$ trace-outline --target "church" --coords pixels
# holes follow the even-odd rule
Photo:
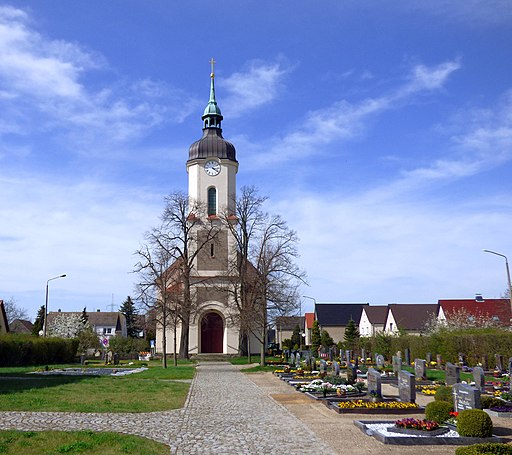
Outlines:
[[[191,206],[194,201],[204,208],[206,212],[202,215],[217,226],[218,232],[214,241],[199,251],[194,261],[191,295],[194,301],[189,330],[189,355],[206,354],[237,355],[240,351],[240,320],[231,287],[233,284],[229,264],[237,258],[237,248],[235,240],[231,232],[222,222],[219,215],[226,212],[231,214],[235,213],[236,190],[236,178],[239,166],[234,145],[223,138],[221,124],[223,117],[216,100],[214,78],[213,58],[210,79],[210,93],[209,100],[202,116],[202,137],[190,146],[186,169],[188,176],[188,196]],[[172,328],[168,328],[166,334],[166,353],[172,354],[174,349]],[[260,354],[261,344],[251,335],[248,345],[252,354]],[[156,351],[162,353],[163,328],[157,326],[156,339]],[[178,350],[181,333],[181,328],[178,324],[177,330]],[[199,240],[204,233],[198,230],[195,234]],[[236,218],[233,214],[232,222],[236,224]]]

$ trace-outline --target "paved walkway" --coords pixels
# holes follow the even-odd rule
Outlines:
[[[267,454],[271,453],[334,454],[333,450],[320,439],[303,423],[270,397],[260,388],[232,365],[224,362],[211,362],[199,364],[184,409],[155,413],[122,414],[31,412],[0,412],[0,429],[41,430],[78,430],[111,431],[138,435],[168,444],[171,448],[171,454]]]

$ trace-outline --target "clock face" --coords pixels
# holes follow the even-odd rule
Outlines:
[[[207,175],[211,176],[215,176],[219,174],[221,169],[221,168],[220,164],[216,161],[213,160],[206,162],[204,166],[204,169]]]

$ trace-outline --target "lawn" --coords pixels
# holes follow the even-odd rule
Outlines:
[[[189,380],[193,378],[195,367],[190,363],[164,369],[159,365],[150,365],[147,371],[122,377],[100,376],[41,376],[25,374],[38,368],[0,368],[0,411],[47,411],[70,412],[150,412],[176,409],[183,406],[190,386]],[[77,365],[67,365],[73,368]]]
[[[169,455],[169,446],[136,436],[105,432],[98,433],[87,431],[63,432],[56,431],[38,432],[10,431],[0,431],[0,453],[8,455],[53,455],[64,454],[107,455],[127,454],[148,455]]]

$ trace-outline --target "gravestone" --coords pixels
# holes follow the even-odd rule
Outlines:
[[[351,360],[351,352],[350,350],[346,350],[345,353],[345,358],[346,356],[347,365]]]
[[[454,402],[454,412],[460,412],[467,409],[481,409],[480,396],[480,390],[479,390],[468,385],[460,383],[453,386]]]
[[[415,375],[416,379],[426,379],[427,375],[426,368],[426,361],[422,359],[415,359],[414,363],[415,369]]]
[[[428,366],[430,366],[432,361],[432,355],[429,351],[426,355],[426,361]]]
[[[311,363],[311,371],[316,370],[316,361],[315,357],[311,357],[310,361]]]
[[[446,379],[445,381],[446,385],[451,386],[460,383],[460,372],[461,368],[460,367],[449,362],[447,362],[445,367],[446,373]]]
[[[398,375],[402,368],[402,361],[401,357],[397,356],[393,356],[392,359],[393,373],[396,375]]]
[[[335,376],[339,376],[340,372],[340,368],[339,364],[335,359],[332,364],[333,372]]]
[[[293,353],[290,354],[289,363],[290,365],[294,365],[295,363],[295,354]]]
[[[369,368],[367,374],[367,379],[368,395],[375,395],[379,397],[383,396],[382,395],[381,388],[381,376],[379,372],[372,368]]]
[[[482,393],[485,389],[485,376],[483,368],[482,368],[478,366],[473,368],[473,376],[475,384],[475,387],[481,391]]]
[[[503,366],[504,360],[502,355],[497,354],[495,355],[496,363],[496,370],[500,371],[501,373],[503,370]]]
[[[402,402],[408,402],[415,403],[416,397],[416,380],[414,375],[404,370],[400,370],[398,374],[398,381],[399,397]]]
[[[297,366],[300,366],[300,362],[301,358],[300,352],[298,352],[296,353],[295,362]]]
[[[411,364],[411,355],[410,350],[411,349],[407,348],[405,350],[405,362],[407,366],[410,366]]]
[[[355,383],[357,379],[357,367],[354,365],[350,363],[347,366],[347,382],[352,385],[355,384]]]
[[[361,349],[361,354],[362,362],[365,363],[366,363],[366,349],[364,348]]]
[[[378,369],[380,369],[384,367],[384,359],[383,355],[378,354],[376,357],[376,365]]]
[[[437,354],[436,357],[436,365],[438,369],[442,369],[442,356],[439,354]]]
[[[486,355],[482,355],[481,358],[481,362],[480,362],[484,371],[487,371],[488,369],[488,356]]]
[[[326,369],[327,365],[326,361],[323,359],[321,359],[320,362],[320,373],[322,374],[326,373]]]
[[[332,362],[334,358],[334,349],[335,348],[331,347],[329,349],[329,361],[331,361]]]

